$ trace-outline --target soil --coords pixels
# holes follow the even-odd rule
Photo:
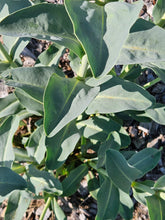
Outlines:
[[[143,180],[147,179],[156,181],[160,176],[165,175],[165,126],[158,124],[154,122],[146,123],[140,123],[135,120],[124,121],[124,126],[131,138],[131,144],[128,149],[135,150],[139,151],[146,147],[149,148],[154,147],[158,149],[163,146],[162,156],[157,166],[150,172],[146,174],[143,178]],[[86,179],[83,179],[79,188],[73,196],[61,198],[57,199],[59,204],[67,216],[67,220],[94,220],[97,212],[97,203],[90,195],[87,188],[87,183]],[[51,42],[41,40],[31,39],[30,43],[27,46],[22,52],[20,56],[22,60],[23,66],[34,66],[38,56],[41,53],[48,48]],[[23,220],[31,220],[38,219],[41,214],[45,204],[44,200],[33,200],[23,218]],[[159,82],[147,90],[155,97],[158,102],[165,104],[165,85],[163,82]],[[133,220],[149,220],[148,210],[147,207],[133,200],[134,202],[134,207]],[[59,62],[59,66],[67,77],[74,77],[74,73],[70,67],[70,62],[68,58],[69,51],[67,48],[65,52]],[[152,11],[155,1],[149,0],[144,0],[144,5],[140,13],[140,16],[145,19],[149,18],[152,19]],[[154,72],[148,69],[142,73],[138,80],[141,85],[143,85],[151,81],[157,77]],[[1,79],[0,84],[0,98],[7,96],[11,89],[7,87]],[[0,207],[0,220],[4,220],[4,215],[7,205],[7,201],[4,201]],[[48,209],[46,214],[44,220],[53,220],[55,219],[54,215],[52,211]],[[55,3],[63,4],[63,0],[46,0],[50,3],[57,4]],[[116,71],[119,76],[122,67],[116,66]],[[26,126],[17,132],[27,132]],[[115,220],[123,220],[119,215]],[[25,125],[31,122],[25,120]],[[130,3],[134,0],[125,0]],[[0,41],[3,41],[1,36]]]

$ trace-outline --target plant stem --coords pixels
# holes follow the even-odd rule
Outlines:
[[[85,78],[85,77],[87,70],[88,66],[88,62],[87,55],[84,55],[82,59],[82,63],[77,74],[79,77],[84,78]]]
[[[39,219],[39,220],[43,220],[47,210],[49,207],[52,199],[53,198],[49,197],[46,203],[41,215]]]
[[[146,89],[156,84],[156,83],[161,81],[161,79],[159,77],[155,79],[150,82],[146,83],[143,87]]]
[[[83,136],[81,136],[81,145],[85,145],[86,143],[86,138]]]
[[[19,67],[18,66],[14,61],[13,63],[13,61],[9,54],[8,54],[6,50],[0,41],[0,50],[2,53],[4,57],[10,64],[13,68]]]

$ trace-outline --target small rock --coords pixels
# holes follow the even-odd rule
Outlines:
[[[91,208],[89,209],[89,213],[90,213],[94,216],[96,216],[97,212],[97,210],[96,209]]]
[[[161,166],[160,170],[165,176],[165,168],[163,166],[162,168]]]
[[[79,216],[79,220],[86,220],[86,217],[82,212]]]
[[[156,84],[152,90],[152,93],[158,94],[159,93],[163,93],[165,90],[165,85],[161,83],[158,83],[157,86]]]

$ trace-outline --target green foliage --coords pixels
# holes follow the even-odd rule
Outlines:
[[[126,149],[131,144],[131,139],[123,125],[123,119],[150,120],[165,125],[165,105],[156,102],[156,99],[145,89],[155,83],[155,81],[143,87],[138,84],[137,79],[145,67],[152,69],[159,78],[157,80],[165,81],[165,45],[164,14],[165,10],[164,1],[158,0],[154,8],[153,14],[155,23],[137,18],[142,5],[142,0],[133,4],[110,0],[93,2],[85,0],[65,0],[64,5],[49,4],[41,0],[32,1],[26,0],[17,1],[1,0],[0,5],[0,33],[2,37],[0,44],[0,76],[6,84],[14,88],[14,92],[0,100],[0,202],[8,197],[8,206],[6,212],[5,219],[21,219],[32,198],[42,197],[47,200],[45,208],[40,218],[42,220],[49,204],[58,220],[67,219],[57,202],[58,196],[72,196],[78,188],[82,179],[87,177],[89,193],[97,202],[98,208],[96,220],[115,219],[118,213],[125,219],[132,219],[133,203],[129,195],[130,189],[132,189],[134,198],[139,202],[148,206],[151,220],[164,219],[165,195],[165,176],[160,177],[157,182],[149,181],[140,181],[140,178],[157,166],[161,156],[161,149],[144,149],[139,152],[131,151]],[[39,56],[34,67],[23,67],[19,55],[31,37],[53,41],[50,47]],[[58,66],[59,60],[66,47],[70,49],[69,57],[71,66],[76,75],[73,79],[67,78]],[[122,74],[118,77],[114,69],[116,64],[123,65]],[[23,127],[27,132],[20,132]]]

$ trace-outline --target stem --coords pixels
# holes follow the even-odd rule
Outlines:
[[[86,74],[88,66],[88,62],[87,55],[84,55],[82,59],[82,63],[77,74],[79,77],[84,78]]]
[[[85,145],[86,143],[86,138],[83,136],[81,136],[81,145]]]
[[[5,48],[3,46],[1,42],[0,43],[0,50],[2,53],[4,57],[10,64],[13,68],[14,68],[18,67],[16,63],[14,62],[13,61],[11,57],[7,52]]]
[[[49,207],[52,199],[53,198],[49,197],[46,203],[41,215],[39,219],[39,220],[43,220],[47,210]]]
[[[159,77],[155,79],[150,82],[146,83],[143,87],[146,89],[147,89],[152,86],[161,81],[161,79]]]

